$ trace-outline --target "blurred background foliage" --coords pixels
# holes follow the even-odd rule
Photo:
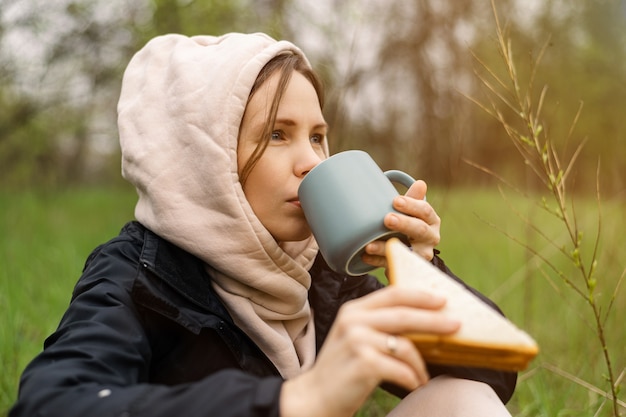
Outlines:
[[[474,54],[496,72],[500,71],[492,12],[490,3],[470,0],[323,0],[315,1],[287,0],[0,0],[0,187],[9,189],[38,188],[55,189],[73,185],[114,184],[121,181],[116,124],[116,106],[122,74],[132,54],[154,35],[175,32],[189,35],[263,31],[277,38],[289,39],[303,48],[324,79],[328,90],[325,114],[331,126],[331,150],[335,152],[356,147],[370,152],[383,168],[400,168],[439,186],[475,185],[494,180],[466,162],[476,163],[516,180],[536,185],[497,121],[493,120],[466,97],[481,97],[481,87],[474,74],[478,67]],[[540,49],[549,42],[534,87],[537,95],[546,84],[548,88],[544,114],[548,122],[544,127],[558,144],[573,153],[578,142],[587,139],[575,176],[575,188],[581,192],[594,192],[598,163],[603,196],[626,197],[626,132],[623,123],[626,107],[626,5],[623,0],[497,0],[497,8],[520,55],[522,78],[527,77]],[[573,135],[568,134],[581,102],[584,107]]]

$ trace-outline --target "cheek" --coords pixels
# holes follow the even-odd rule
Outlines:
[[[250,201],[269,197],[269,192],[278,184],[275,184],[276,178],[275,168],[270,164],[264,163],[263,158],[261,158],[255,165],[249,174],[244,185],[243,189],[246,196]]]
[[[285,169],[285,164],[281,163],[284,159],[281,154],[270,148],[266,148],[264,152],[253,167],[248,178],[254,177],[256,182],[275,181],[280,175],[281,171]]]

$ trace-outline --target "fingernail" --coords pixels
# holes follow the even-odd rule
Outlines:
[[[404,197],[400,196],[401,197],[397,197],[395,203],[396,201],[396,206],[399,208],[404,208],[406,205],[406,200]]]
[[[388,225],[392,227],[393,227],[397,226],[399,221],[398,217],[394,214],[390,214],[388,220]]]

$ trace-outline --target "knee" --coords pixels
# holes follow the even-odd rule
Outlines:
[[[511,415],[492,388],[485,383],[446,376],[439,376],[432,379],[429,383],[407,395],[389,415],[391,417],[399,417],[410,416],[414,417],[425,416],[434,416],[447,417],[457,416],[472,417],[476,416],[507,417]]]

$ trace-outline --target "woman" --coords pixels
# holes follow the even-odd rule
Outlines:
[[[349,277],[332,272],[321,258],[297,200],[297,187],[307,172],[328,155],[321,85],[301,51],[289,42],[276,41],[262,34],[230,34],[219,37],[169,35],[155,38],[133,57],[124,75],[118,110],[123,176],[136,186],[139,196],[134,221],[125,226],[118,237],[97,248],[88,259],[69,306],[56,332],[46,340],[43,352],[24,370],[19,397],[9,416],[191,416],[352,416],[380,383],[404,398],[393,412],[399,415],[452,415],[460,410],[467,415],[508,415],[503,405],[514,392],[515,374],[487,370],[426,365],[411,342],[398,335],[412,330],[446,334],[456,331],[459,325],[438,312],[445,302],[441,296],[382,287],[373,276]],[[410,237],[413,249],[451,275],[433,248],[439,241],[440,218],[423,198],[427,185],[419,181],[393,203],[403,215],[387,215],[385,225]],[[377,241],[367,248],[366,262],[385,267],[384,245]]]

